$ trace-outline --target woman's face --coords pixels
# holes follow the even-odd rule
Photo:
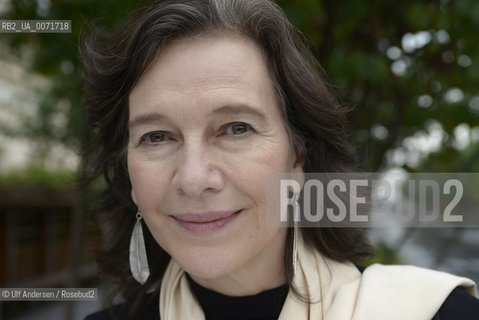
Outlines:
[[[274,88],[260,50],[249,40],[243,37],[209,36],[175,42],[163,50],[152,67],[141,79],[129,96],[129,123],[128,170],[132,185],[132,196],[156,241],[196,280],[219,279],[226,276],[261,276],[261,272],[281,273],[286,233],[286,228],[273,228],[266,224],[266,194],[268,177],[277,172],[301,171],[300,166],[294,166],[295,158],[291,147]]]

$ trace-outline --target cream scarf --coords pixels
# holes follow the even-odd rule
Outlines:
[[[310,297],[310,301],[320,301],[317,303],[307,304],[300,301],[290,290],[280,315],[279,320],[395,320],[431,320],[451,291],[458,286],[462,286],[471,294],[477,296],[477,290],[473,281],[445,273],[409,266],[385,266],[377,264],[370,266],[361,274],[354,265],[347,263],[340,263],[323,257],[315,250],[306,246],[299,236],[298,251],[298,268],[293,283],[304,294]],[[159,306],[161,320],[205,320],[201,307],[191,292],[184,272],[179,265],[172,259],[168,266],[161,285]]]

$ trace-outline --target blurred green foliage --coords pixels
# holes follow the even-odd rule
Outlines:
[[[26,168],[11,171],[0,175],[0,189],[4,189],[13,187],[32,186],[60,189],[62,189],[76,186],[76,176],[75,172],[68,171],[50,170],[44,168],[36,165],[33,165]]]
[[[375,256],[365,262],[365,266],[368,266],[375,263],[386,264],[401,264],[402,262],[399,256],[398,257],[398,253],[389,246],[383,243],[379,243],[379,244],[375,246]]]
[[[455,147],[454,130],[461,123],[473,127],[479,125],[479,81],[479,2],[473,0],[439,1],[397,1],[393,0],[379,1],[352,0],[336,1],[304,1],[277,1],[297,26],[311,37],[318,58],[334,80],[333,84],[341,94],[345,103],[357,107],[350,117],[354,141],[365,162],[365,169],[374,171],[385,167],[387,154],[391,149],[402,148],[403,139],[418,133],[426,133],[431,123],[439,123],[442,128],[442,147],[412,169],[426,171],[479,171],[478,144],[473,142],[468,148],[476,151],[459,150]],[[455,100],[452,93],[460,94]],[[469,156],[458,156],[468,152]]]
[[[356,107],[349,118],[353,133],[351,137],[364,161],[363,170],[372,171],[384,168],[391,150],[403,149],[404,138],[420,133],[427,134],[431,123],[440,124],[441,147],[409,169],[406,162],[401,163],[410,170],[437,171],[472,171],[479,170],[477,141],[461,151],[455,146],[454,131],[459,124],[466,124],[473,129],[479,122],[479,2],[474,0],[436,0],[432,1],[400,0],[371,1],[361,0],[328,1],[324,0],[302,0],[294,1],[278,0],[279,4],[297,27],[309,37],[315,54],[330,76],[329,83],[345,104]],[[20,0],[11,2],[11,9],[1,18],[14,19],[72,19],[73,29],[72,34],[0,34],[13,53],[23,58],[30,71],[45,75],[53,82],[52,90],[45,93],[38,103],[40,121],[31,121],[22,128],[22,135],[45,141],[58,141],[73,149],[79,149],[84,128],[84,110],[82,94],[82,68],[78,59],[78,42],[87,22],[93,22],[107,28],[113,28],[122,24],[144,1],[86,0],[56,0],[46,1]],[[67,113],[67,124],[61,127],[51,124],[56,113]]]

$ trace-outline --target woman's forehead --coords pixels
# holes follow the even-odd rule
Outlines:
[[[214,36],[189,38],[173,43],[160,53],[157,59],[150,69],[145,73],[129,96],[130,106],[143,105],[151,103],[166,104],[172,101],[178,102],[205,98],[224,99],[232,95],[236,95],[243,100],[248,99],[254,102],[271,104],[271,98],[275,98],[275,90],[261,51],[252,41],[245,37],[219,35]],[[188,101],[200,103],[202,101]]]
[[[203,77],[207,77],[211,80],[212,76],[227,80],[231,77],[262,76],[267,70],[261,51],[255,43],[246,37],[234,35],[206,35],[201,37],[187,38],[179,41],[173,42],[164,48],[159,54],[153,66],[144,76],[148,77],[148,74],[155,73],[163,76],[168,79],[167,83],[180,80],[202,80]]]

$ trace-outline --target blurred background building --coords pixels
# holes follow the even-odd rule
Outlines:
[[[95,251],[102,243],[94,215],[87,214],[84,195],[79,190],[75,179],[82,136],[84,107],[81,86],[81,65],[78,59],[77,46],[86,22],[102,18],[95,23],[108,28],[121,24],[142,1],[76,1],[24,0],[18,1],[0,0],[0,19],[57,19],[72,20],[72,34],[16,34],[0,33],[0,287],[99,287],[101,295],[97,303],[72,303],[0,302],[0,319],[81,319],[107,302],[106,289],[110,286],[98,278],[94,258]],[[363,0],[328,1],[320,0],[286,1],[280,0],[279,4],[296,25],[310,38],[314,52],[329,76],[329,82],[344,104],[355,107],[350,114],[351,138],[364,162],[363,171],[401,170],[405,172],[479,172],[479,43],[477,33],[479,29],[479,2],[472,0],[439,0],[431,1],[395,0],[374,2]],[[434,229],[397,228],[373,229],[369,234],[377,248],[376,261],[387,263],[408,263],[447,271],[471,277],[479,282],[479,232],[478,228]]]
[[[32,136],[23,136],[24,128],[30,123],[38,120],[38,101],[44,93],[52,89],[48,78],[27,70],[20,60],[9,52],[4,42],[0,54],[0,125],[3,130],[0,136],[0,274],[0,287],[37,287],[41,288],[56,287],[81,287],[96,277],[98,271],[93,258],[94,249],[98,247],[96,236],[85,234],[89,232],[75,189],[75,173],[78,163],[78,158],[74,151],[57,142],[52,143],[47,146]],[[19,313],[19,319],[30,311],[33,315],[33,319],[39,319],[38,308],[42,307],[41,303],[24,303],[10,303],[10,314]],[[51,305],[48,310],[55,310],[55,314],[58,319],[68,318],[69,314],[83,317],[88,310],[94,310],[94,306],[75,312],[75,304],[65,305],[60,309]],[[7,316],[6,312],[2,312],[0,307],[0,319]]]

